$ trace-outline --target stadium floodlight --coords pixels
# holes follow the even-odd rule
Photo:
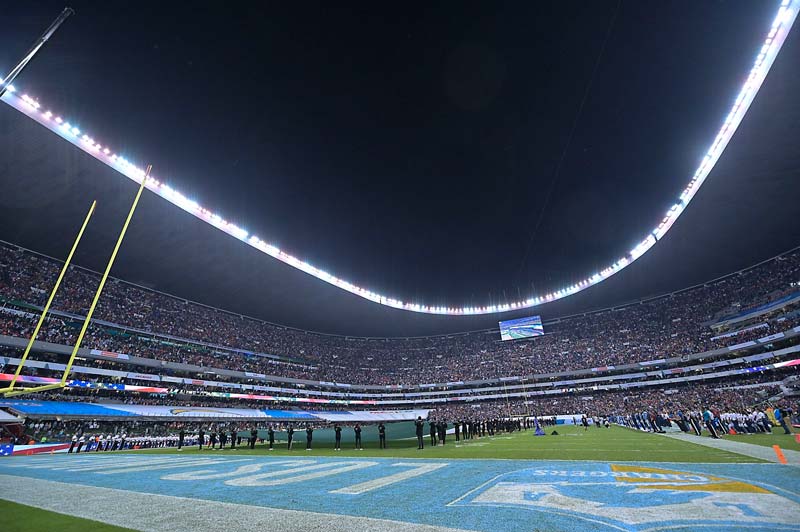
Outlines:
[[[105,143],[102,150],[99,143],[83,141],[79,135],[81,131],[59,117],[51,121],[52,111],[41,112],[39,101],[27,95],[20,98],[9,84],[1,100],[41,124],[72,144],[137,183],[145,182],[145,187],[176,206],[263,253],[318,279],[365,299],[389,307],[413,312],[459,316],[501,313],[533,307],[573,295],[599,283],[627,267],[654,247],[657,242],[665,236],[690,203],[714,167],[736,131],[762,85],[789,33],[800,9],[800,0],[781,0],[780,5],[751,69],[720,128],[687,185],[656,227],[645,236],[628,254],[602,270],[574,284],[543,295],[533,295],[521,300],[501,304],[464,307],[436,306],[399,300],[355,285],[318,268],[283,251],[279,247],[253,235],[153,177],[145,179],[143,170],[125,158],[115,153]]]

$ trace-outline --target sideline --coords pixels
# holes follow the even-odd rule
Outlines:
[[[717,439],[689,434],[678,433],[676,434],[665,434],[666,437],[707,447],[731,452],[768,461],[774,463],[779,463],[776,454],[772,448],[759,445],[742,442],[726,440],[723,438]],[[800,451],[782,449],[789,466],[800,467]]]

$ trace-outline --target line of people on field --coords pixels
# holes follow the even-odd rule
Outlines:
[[[67,453],[104,452],[139,449],[162,448],[176,448],[181,444],[179,436],[129,436],[125,433],[100,435],[76,434],[72,436],[70,446]],[[189,441],[193,444],[197,436],[192,436]]]
[[[508,432],[519,431],[534,427],[533,418],[496,418],[485,420],[470,420],[456,421],[452,423],[453,435],[456,442],[494,435],[499,432]],[[429,418],[428,425],[431,446],[446,445],[447,437],[450,423],[442,419]],[[419,450],[424,449],[424,441],[425,421],[419,416],[415,423],[416,434]]]
[[[701,410],[685,411],[681,409],[671,414],[654,411],[644,411],[617,417],[616,421],[620,424],[641,430],[651,432],[662,433],[674,423],[683,433],[693,433],[698,436],[702,436],[705,430],[710,437],[717,439],[726,434],[743,434],[772,433],[773,423],[766,411],[755,409],[744,412],[720,412],[717,408],[706,407]],[[777,424],[784,430],[784,434],[792,434],[787,421],[794,413],[787,405],[780,405],[772,409],[772,414]]]

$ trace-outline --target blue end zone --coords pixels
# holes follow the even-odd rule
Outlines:
[[[529,531],[533,529],[560,531],[628,530],[643,531],[661,527],[690,530],[800,530],[800,469],[772,464],[710,464],[547,462],[502,460],[410,460],[371,458],[364,459],[309,457],[271,457],[190,455],[92,454],[10,458],[0,461],[0,473],[80,484],[249,505],[378,518],[483,531]]]

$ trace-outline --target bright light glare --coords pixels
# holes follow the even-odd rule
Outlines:
[[[742,120],[764,81],[796,18],[800,4],[800,0],[782,0],[765,40],[759,50],[749,74],[714,140],[676,203],[669,208],[659,225],[644,237],[628,254],[602,270],[571,286],[540,296],[532,296],[520,301],[474,307],[433,307],[419,303],[405,302],[361,288],[315,267],[285,252],[212,212],[154,177],[147,180],[146,187],[178,207],[270,256],[321,280],[365,299],[390,307],[420,313],[455,315],[489,314],[529,308],[569,296],[601,282],[625,268],[647,252],[665,235],[687,207],[717,162]],[[81,131],[58,117],[54,121],[48,120],[52,114],[38,112],[39,101],[27,95],[16,97],[14,87],[9,85],[3,101],[53,131],[61,133],[63,138],[139,184],[144,177],[144,171],[123,157],[111,153],[109,148],[104,149],[89,136],[79,137]]]

